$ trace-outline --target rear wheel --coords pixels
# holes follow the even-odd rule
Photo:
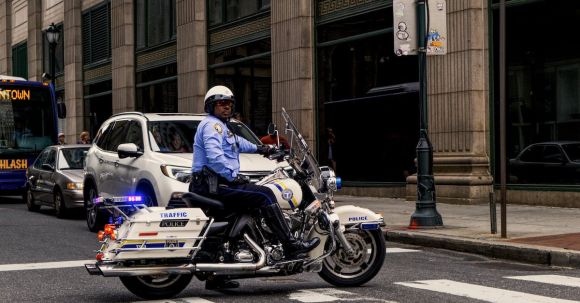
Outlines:
[[[126,288],[134,294],[144,299],[160,299],[171,298],[180,293],[190,282],[193,276],[190,274],[173,274],[169,275],[139,276],[135,276],[119,277]]]
[[[63,195],[61,191],[57,189],[56,189],[54,193],[54,204],[57,218],[66,218],[68,211],[66,207]]]
[[[366,231],[358,230],[353,231],[345,231],[345,237],[355,251],[354,255],[349,256],[341,247],[323,261],[323,266],[319,275],[326,281],[338,287],[348,287],[361,285],[369,281],[379,272],[383,265],[386,253],[386,248],[384,236],[381,230]]]
[[[40,209],[40,205],[37,205],[34,199],[34,197],[31,189],[30,186],[27,186],[25,196],[26,203],[28,210],[34,212],[34,211],[38,211]]]
[[[96,232],[100,230],[104,227],[105,220],[104,215],[100,210],[94,203],[94,199],[98,197],[97,189],[91,184],[87,189],[87,190],[84,196],[85,198],[84,205],[86,216],[87,225],[90,231]]]
[[[142,187],[137,190],[138,194],[142,196],[143,198],[143,202],[148,206],[158,206],[154,190],[147,185],[147,186]]]

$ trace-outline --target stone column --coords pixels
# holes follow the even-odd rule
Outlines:
[[[206,0],[176,0],[177,47],[178,89],[178,111],[199,113],[203,112],[203,107],[204,97],[207,90],[207,38],[206,15]]]
[[[135,108],[135,62],[134,58],[135,54],[134,39],[134,13],[133,0],[120,0],[111,2],[111,24],[112,70],[112,111],[115,113],[126,111],[133,111]]]
[[[315,79],[314,52],[315,48],[314,31],[314,21],[315,11],[313,1],[307,0],[277,0],[271,2],[271,12],[272,94],[272,103],[273,119],[278,125],[282,125],[281,108],[285,107],[290,114],[310,146],[315,146],[314,141],[316,137],[315,125]]]
[[[12,0],[0,0],[0,74],[5,75],[10,75],[12,68],[12,57],[11,44],[12,40],[11,35],[11,16],[12,8],[11,6]]]
[[[65,92],[64,96],[67,109],[67,114],[65,126],[66,142],[71,142],[73,143],[77,141],[77,134],[83,130],[83,87],[82,34],[82,22],[81,18],[82,12],[82,1],[64,1],[64,21],[63,25],[64,37],[63,41],[64,45],[64,82]]]
[[[488,44],[487,0],[475,0],[473,1],[447,1],[448,54],[443,56],[428,56],[429,133],[434,149],[434,170],[437,201],[448,203],[487,203],[492,189],[492,177],[490,173],[489,108],[488,73],[489,67]],[[416,176],[408,177],[407,199],[416,201]]]
[[[43,53],[42,18],[42,0],[28,0],[28,30],[27,28],[28,36],[27,40],[28,70],[28,74],[29,80],[42,81],[42,72],[49,72],[43,70]]]

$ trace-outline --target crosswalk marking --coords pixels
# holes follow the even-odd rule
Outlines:
[[[572,277],[557,275],[530,275],[526,276],[509,276],[504,278],[536,282],[557,285],[575,287],[580,287],[580,278]]]
[[[364,302],[374,302],[393,303],[397,303],[395,302],[377,298],[367,297],[359,294],[332,288],[321,288],[317,289],[300,290],[295,292],[290,293],[288,296],[290,300],[295,300],[301,302],[307,303],[324,302],[345,301]]]
[[[525,303],[565,303],[580,302],[580,301],[576,301],[553,298],[520,292],[501,289],[465,283],[457,282],[449,280],[423,280],[425,281],[403,282],[397,282],[394,284],[415,288],[433,291],[465,297],[479,300],[487,302],[496,302]]]
[[[52,269],[63,268],[78,267],[83,266],[88,263],[95,263],[95,260],[77,260],[73,261],[48,262],[40,263],[34,263],[12,264],[8,264],[0,265],[0,272],[7,271],[35,270],[40,269]]]
[[[177,298],[173,300],[166,299],[150,301],[136,301],[133,303],[145,303],[143,302],[152,303],[213,303],[215,302],[211,301],[198,297],[190,297],[186,298]]]

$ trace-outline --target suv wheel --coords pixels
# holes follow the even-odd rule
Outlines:
[[[93,200],[98,197],[97,191],[94,185],[90,185],[87,189],[85,196],[84,207],[85,208],[87,225],[90,231],[96,232],[102,229],[104,225],[105,221],[103,214],[94,203]]]
[[[153,189],[147,186],[147,187],[140,188],[138,191],[143,198],[144,203],[148,206],[158,206],[157,199],[156,201],[156,196]]]

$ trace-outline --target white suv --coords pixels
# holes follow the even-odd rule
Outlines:
[[[135,112],[128,112],[114,115],[102,124],[86,157],[84,184],[84,205],[87,217],[87,225],[91,231],[98,231],[108,218],[102,210],[97,209],[92,201],[96,197],[107,197],[133,195],[141,195],[148,205],[167,206],[176,206],[182,204],[181,195],[188,190],[188,185],[183,177],[189,175],[191,171],[193,138],[198,125],[206,115],[188,114],[146,114]],[[247,175],[254,182],[266,175],[276,167],[276,163],[258,154],[240,154],[240,174]],[[231,125],[235,133],[256,144],[261,144],[257,136],[241,122],[233,120]]]

